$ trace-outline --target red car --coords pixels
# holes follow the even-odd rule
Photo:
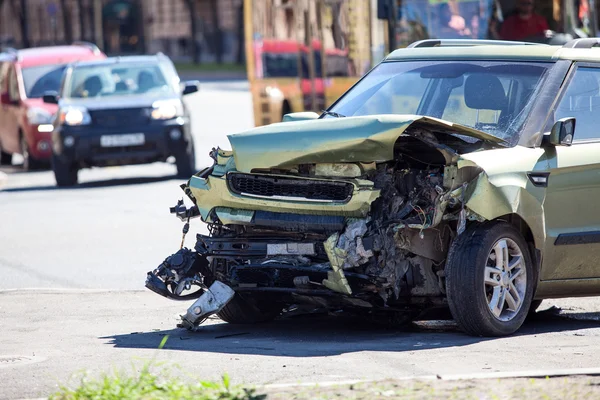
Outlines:
[[[48,166],[52,152],[51,145],[52,119],[57,110],[57,105],[44,103],[41,97],[47,92],[58,92],[65,66],[71,62],[107,58],[94,44],[80,43],[75,45],[32,48],[20,50],[11,50],[0,54],[0,164],[9,166],[12,162],[12,155],[16,153],[23,155],[24,159],[23,168],[29,170]]]

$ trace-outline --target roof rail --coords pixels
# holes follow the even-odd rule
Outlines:
[[[594,47],[600,47],[600,38],[578,38],[580,39],[575,39],[570,41],[563,45],[563,48],[583,48],[588,49]]]
[[[410,44],[407,48],[441,47],[455,47],[468,46],[511,45],[545,45],[545,44],[526,42],[513,41],[491,40],[467,39],[425,39]]]
[[[95,44],[90,42],[84,41],[74,41],[72,44],[72,45],[77,46],[81,46],[89,48],[94,54],[100,54],[102,53],[98,46]]]

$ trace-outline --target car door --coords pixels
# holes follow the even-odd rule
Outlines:
[[[600,278],[600,86],[600,68],[590,65],[578,65],[554,113],[554,121],[567,117],[576,117],[573,146],[546,147],[550,165],[544,209],[545,226],[547,236],[543,256],[542,280],[557,280],[595,278]]]

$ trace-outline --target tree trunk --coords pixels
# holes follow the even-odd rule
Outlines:
[[[73,39],[72,27],[71,23],[70,12],[67,7],[66,0],[60,0],[60,4],[61,6],[63,23],[64,37],[64,41],[69,44],[72,43]]]
[[[11,1],[11,7],[15,16],[16,16],[20,23],[21,39],[21,44],[24,49],[30,47],[30,43],[28,33],[27,5],[27,0],[21,0],[19,9],[16,8],[15,0]]]
[[[237,18],[238,32],[238,45],[236,61],[239,64],[243,64],[245,60],[245,40],[244,17],[244,6],[243,2],[238,8]]]
[[[195,64],[199,64],[199,55],[197,38],[198,30],[196,8],[196,0],[186,0],[186,3],[190,17],[191,31],[191,44],[192,62]]]
[[[220,65],[223,61],[222,32],[220,28],[218,10],[217,0],[210,0],[211,12],[213,27],[214,38],[216,61]]]
[[[84,15],[85,11],[84,9],[83,0],[77,0],[78,13],[79,33],[79,40],[87,40],[87,36],[85,34],[85,22]]]

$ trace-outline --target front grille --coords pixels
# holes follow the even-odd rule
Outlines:
[[[110,127],[115,127],[123,125],[138,125],[147,124],[149,121],[149,115],[147,109],[143,108],[131,108],[127,109],[98,110],[90,111],[92,122],[95,126]]]
[[[349,200],[353,191],[353,186],[351,183],[343,182],[313,180],[293,178],[237,173],[228,173],[227,178],[228,184],[231,191],[237,194],[267,197],[286,197],[316,201],[330,201],[343,202]]]
[[[93,146],[91,147],[93,155],[106,155],[106,154],[118,156],[119,155],[126,155],[131,153],[152,152],[156,151],[157,147],[154,143],[146,143],[139,146],[129,146],[109,147]]]

